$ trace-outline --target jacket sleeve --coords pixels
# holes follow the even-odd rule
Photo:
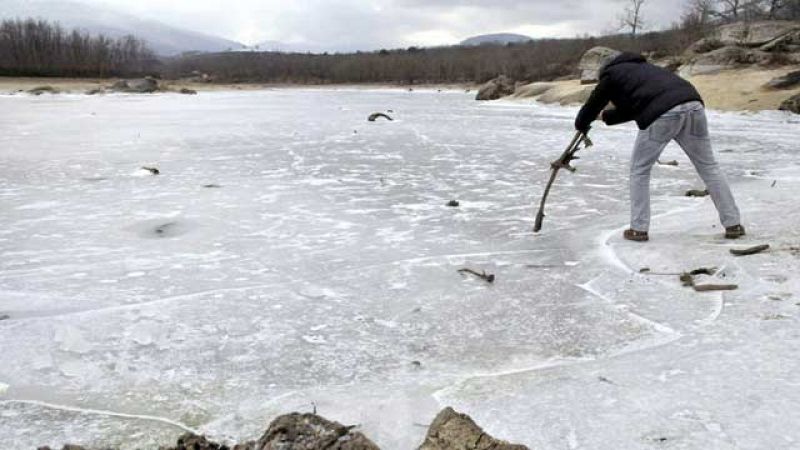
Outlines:
[[[595,88],[587,101],[581,109],[576,118],[575,123],[576,130],[586,133],[591,127],[591,123],[598,118],[598,116],[610,101],[608,93],[609,87],[609,83],[607,79],[603,77]]]
[[[602,115],[602,119],[607,125],[611,126],[621,124],[635,119],[633,115],[619,109],[614,108],[603,111]]]

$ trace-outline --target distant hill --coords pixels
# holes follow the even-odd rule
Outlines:
[[[237,42],[201,33],[170,26],[157,21],[144,19],[104,7],[67,0],[2,0],[0,11],[0,19],[37,18],[60,23],[62,27],[69,29],[77,28],[92,34],[103,34],[109,37],[116,38],[126,35],[133,35],[147,42],[150,48],[158,54],[164,56],[172,56],[187,52],[217,52],[240,49],[244,46]]]
[[[501,33],[499,34],[490,34],[477,36],[469,38],[461,42],[460,45],[465,46],[493,45],[504,45],[510,43],[519,43],[531,41],[533,39],[529,36],[507,33]]]

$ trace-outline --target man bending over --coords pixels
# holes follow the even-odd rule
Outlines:
[[[711,146],[703,100],[696,89],[687,81],[663,68],[647,63],[644,57],[629,53],[617,53],[606,58],[600,70],[599,82],[590,97],[580,111],[575,122],[576,129],[585,133],[589,131],[592,122],[602,113],[600,117],[608,126],[635,120],[640,129],[632,156],[630,180],[631,228],[624,232],[624,239],[643,242],[649,240],[650,213],[650,179],[651,169],[668,143],[673,140],[679,144],[690,159],[705,184],[716,207],[727,238],[735,239],[745,235],[745,230],[741,223],[739,210],[725,177],[716,161]],[[609,103],[613,104],[613,108],[605,109]]]

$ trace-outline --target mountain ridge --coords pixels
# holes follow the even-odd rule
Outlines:
[[[491,34],[486,34],[474,36],[461,41],[459,45],[466,46],[495,45],[505,45],[511,43],[521,43],[530,41],[534,39],[525,35],[510,33],[495,33]]]
[[[117,38],[127,35],[132,35],[147,42],[149,47],[157,54],[163,56],[174,56],[188,52],[218,52],[241,49],[244,45],[234,41],[199,32],[172,26],[155,20],[142,18],[106,7],[102,7],[71,0],[61,1],[43,0],[39,1],[21,0],[4,0],[4,5],[0,12],[0,19],[25,19],[29,18],[40,19],[58,23],[64,28],[81,30],[93,35],[102,34],[111,38]]]

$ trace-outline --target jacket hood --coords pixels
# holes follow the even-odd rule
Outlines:
[[[639,54],[631,53],[627,52],[623,52],[618,56],[611,61],[605,68],[624,63],[646,63],[647,61],[645,57]]]

